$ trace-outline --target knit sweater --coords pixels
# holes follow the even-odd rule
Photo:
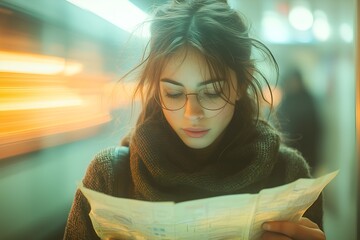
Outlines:
[[[85,187],[110,195],[118,197],[135,198],[134,191],[130,190],[134,187],[131,173],[129,147],[121,146],[123,147],[112,147],[104,150],[97,154],[89,166],[83,181]],[[271,172],[269,180],[265,186],[261,186],[264,188],[277,186],[291,182],[299,178],[305,177],[309,177],[309,173],[307,164],[298,152],[283,146],[281,146],[277,155],[277,161]],[[68,219],[67,225],[65,231],[64,239],[72,239],[76,240],[87,239],[99,239],[94,230],[91,221],[89,217],[90,207],[88,202],[82,193],[78,190],[75,197]],[[322,227],[322,199],[320,196],[315,203],[310,207],[304,215]],[[245,193],[249,190],[245,188]]]

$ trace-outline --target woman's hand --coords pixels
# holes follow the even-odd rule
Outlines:
[[[321,231],[317,224],[313,222],[307,218],[301,218],[299,222],[279,221],[267,222],[262,225],[263,230],[265,230],[260,240],[325,240],[326,238],[325,234]]]

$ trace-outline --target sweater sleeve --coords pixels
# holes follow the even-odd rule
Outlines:
[[[64,240],[85,240],[100,239],[93,228],[91,220],[89,214],[91,209],[89,204],[86,198],[80,190],[78,189],[75,194],[74,200],[69,214],[65,230]],[[111,187],[114,181],[112,165],[111,160],[103,150],[101,153],[97,154],[88,167],[85,176],[82,181],[85,187],[92,189],[96,191],[101,192],[108,194],[111,193]]]

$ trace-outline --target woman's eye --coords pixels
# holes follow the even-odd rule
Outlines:
[[[166,97],[171,98],[179,98],[183,96],[183,93],[179,92],[175,93],[166,92]]]
[[[221,92],[212,92],[206,91],[208,92],[204,92],[204,96],[207,98],[216,98],[221,97]]]

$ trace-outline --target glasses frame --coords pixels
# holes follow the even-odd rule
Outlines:
[[[188,101],[188,95],[195,95],[198,103],[202,108],[211,111],[217,111],[223,109],[227,104],[231,104],[233,105],[227,98],[223,97],[220,97],[224,100],[224,105],[221,107],[215,109],[211,109],[207,108],[202,105],[200,100],[199,97],[199,93],[188,93],[184,94],[186,98],[184,103],[180,108],[172,109],[167,108],[163,102],[160,91],[159,91],[157,95],[159,97],[155,98],[155,99],[162,108],[167,110],[170,111],[177,111],[185,107]]]

